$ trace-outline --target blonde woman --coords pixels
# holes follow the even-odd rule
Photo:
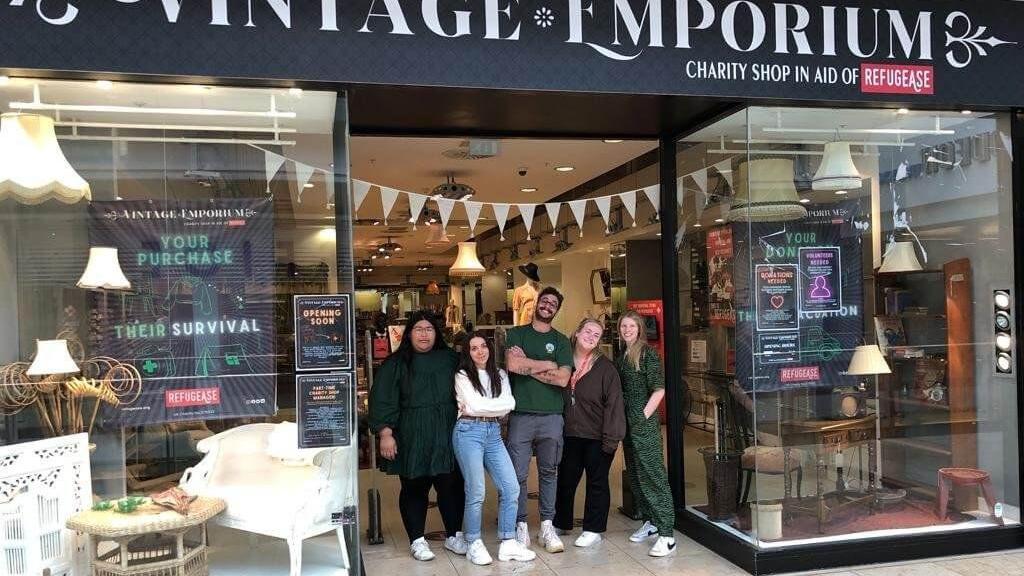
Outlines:
[[[675,550],[674,528],[674,505],[663,460],[661,429],[657,416],[658,407],[664,396],[664,383],[661,363],[657,351],[647,344],[643,318],[635,311],[628,311],[620,317],[618,324],[619,335],[626,349],[615,363],[621,380],[627,424],[627,433],[623,443],[631,491],[644,524],[629,537],[630,541],[640,543],[654,536],[658,537],[648,554],[655,557],[666,556]]]
[[[564,450],[559,468],[554,521],[554,527],[567,533],[574,528],[573,510],[576,490],[585,471],[586,487],[582,532],[573,544],[579,547],[588,547],[600,541],[606,529],[610,505],[609,470],[619,443],[625,435],[626,426],[621,385],[614,364],[598,350],[603,333],[603,325],[592,319],[584,319],[571,337],[574,369],[568,385],[564,390]]]

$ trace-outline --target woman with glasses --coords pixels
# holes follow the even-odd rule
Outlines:
[[[661,428],[657,415],[658,407],[665,393],[661,362],[657,351],[647,344],[643,318],[635,311],[627,311],[619,318],[618,331],[626,350],[616,361],[616,367],[621,377],[627,424],[627,433],[624,443],[624,453],[630,486],[638,511],[645,523],[629,537],[630,541],[640,543],[652,537],[657,537],[649,552],[649,556],[660,557],[668,555],[675,549],[674,528],[674,506],[663,458]]]
[[[455,377],[455,392],[459,413],[452,437],[454,451],[465,480],[466,508],[464,519],[465,538],[469,545],[467,557],[474,565],[488,565],[492,559],[481,537],[481,518],[485,495],[485,470],[499,491],[498,536],[500,543],[498,558],[502,561],[529,561],[535,559],[535,553],[516,540],[516,518],[518,507],[519,483],[514,467],[501,437],[501,420],[516,406],[507,372],[496,367],[494,354],[490,344],[480,333],[470,333],[461,353],[460,368]]]
[[[458,554],[465,554],[468,547],[461,530],[464,507],[464,486],[456,462],[451,442],[457,411],[452,385],[459,359],[443,340],[439,321],[429,311],[417,311],[408,318],[399,348],[379,368],[369,395],[369,423],[380,439],[380,451],[387,473],[399,475],[401,485],[399,509],[410,543],[411,554],[416,560],[427,561],[435,557],[424,537],[429,491],[433,487],[447,536],[444,547]]]
[[[626,426],[620,380],[613,363],[598,350],[604,327],[596,320],[587,318],[582,321],[571,338],[574,367],[568,386],[564,390],[564,451],[558,471],[556,507],[553,526],[564,533],[570,532],[574,526],[573,510],[576,490],[583,474],[586,473],[586,488],[582,532],[573,544],[579,547],[588,547],[600,541],[606,529],[611,499],[609,484],[609,470],[619,443],[625,435]]]

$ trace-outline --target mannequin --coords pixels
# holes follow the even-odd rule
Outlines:
[[[531,262],[517,268],[527,277],[524,283],[516,288],[513,293],[512,305],[513,309],[513,325],[518,326],[528,324],[532,322],[535,303],[538,295],[540,282],[537,265]]]

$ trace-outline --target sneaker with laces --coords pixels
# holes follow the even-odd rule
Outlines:
[[[480,538],[468,545],[468,549],[466,555],[470,562],[475,565],[482,566],[491,564],[493,560],[486,547]]]
[[[546,520],[542,522],[540,531],[538,534],[538,540],[548,553],[559,553],[564,551],[564,545],[555,531],[552,521]]]
[[[452,536],[447,537],[444,544],[445,548],[459,555],[466,555],[469,547],[469,543],[465,539],[464,535],[461,531]]]
[[[412,556],[417,560],[422,561],[429,561],[434,559],[435,557],[434,553],[430,550],[429,545],[422,536],[411,543],[410,548]]]
[[[587,531],[583,531],[581,535],[574,541],[574,545],[578,547],[589,547],[599,542],[602,538],[601,534]]]
[[[499,561],[517,561],[528,562],[536,559],[536,553],[525,546],[517,539],[508,539],[502,541],[499,548],[498,557]]]
[[[529,548],[531,544],[528,525],[526,522],[517,522],[516,532],[516,536],[515,540],[521,544],[525,548]]]
[[[649,551],[648,554],[653,557],[663,557],[668,555],[676,549],[675,539],[671,537],[659,536]]]
[[[658,535],[658,529],[652,525],[650,521],[645,521],[643,525],[628,537],[631,542],[638,543],[642,542],[650,537]]]

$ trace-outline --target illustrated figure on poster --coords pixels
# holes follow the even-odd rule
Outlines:
[[[809,295],[813,299],[827,299],[832,297],[832,292],[827,283],[827,277],[823,276],[816,276],[813,280],[813,285]]]
[[[512,299],[513,315],[513,326],[520,326],[532,322],[535,305],[538,293],[540,281],[537,264],[530,262],[517,268],[526,278],[523,283],[514,290]]]

